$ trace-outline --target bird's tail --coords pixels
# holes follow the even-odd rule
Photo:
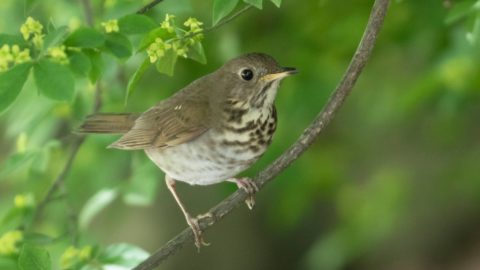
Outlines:
[[[75,132],[82,133],[88,133],[111,134],[122,134],[128,132],[133,126],[135,121],[139,116],[139,114],[129,113],[96,113],[88,116],[81,126]]]

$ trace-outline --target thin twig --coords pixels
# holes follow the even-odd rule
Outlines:
[[[141,8],[135,13],[139,14],[143,14],[147,12],[158,4],[162,2],[164,0],[153,0],[153,1],[149,3]]]
[[[43,199],[39,202],[35,211],[34,216],[32,220],[32,224],[40,217],[44,210],[46,206],[52,199],[55,193],[62,185],[72,166],[78,152],[85,139],[84,135],[75,138],[73,143],[71,152],[66,163],[62,170],[53,183],[50,187]]]
[[[236,18],[254,6],[251,5],[247,5],[230,16],[226,18],[225,18],[215,25],[204,30],[203,33],[207,33],[212,31],[228,23]]]
[[[349,65],[340,82],[331,96],[327,104],[296,142],[269,166],[261,172],[253,179],[260,188],[270,181],[298,158],[308,148],[331,121],[352,89],[372,52],[376,39],[384,20],[389,4],[389,0],[376,0],[373,6],[368,23],[358,47]],[[168,242],[143,262],[133,269],[136,270],[150,270],[158,266],[170,256],[183,247],[185,244],[193,241],[193,234],[190,228],[187,228]],[[199,221],[200,228],[204,230],[212,226],[238,206],[241,205],[248,195],[240,189],[208,211],[211,217],[204,218]]]
[[[82,0],[82,4],[84,9],[85,18],[87,23],[89,26],[93,26],[94,24],[94,18],[93,9],[90,0]]]
[[[76,135],[76,136],[72,144],[72,149],[70,154],[65,165],[60,173],[50,187],[42,200],[38,204],[32,219],[31,224],[34,224],[41,216],[47,204],[51,202],[54,198],[55,194],[63,184],[70,171],[75,160],[78,152],[80,148],[85,140],[85,135]],[[96,87],[93,106],[92,111],[94,113],[98,112],[102,104],[101,89],[100,82],[97,82]],[[82,0],[85,12],[86,20],[89,25],[93,25],[94,23],[93,12],[90,0]]]
[[[168,40],[169,42],[173,42],[178,40],[182,40],[196,36],[202,34],[208,33],[230,22],[253,7],[252,5],[246,5],[246,6],[229,16],[221,20],[220,22],[213,26],[207,28],[203,30],[190,33],[181,37],[175,38]]]

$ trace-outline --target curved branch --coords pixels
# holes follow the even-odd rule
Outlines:
[[[141,8],[135,13],[139,14],[143,14],[147,12],[158,4],[162,2],[164,0],[154,0],[152,1]]]
[[[319,135],[331,121],[352,89],[372,52],[377,37],[384,20],[389,4],[390,0],[376,0],[373,6],[365,31],[357,49],[342,79],[331,96],[327,104],[296,142],[277,159],[253,179],[257,184],[261,188],[270,181],[298,158],[302,153],[306,151]],[[150,270],[156,267],[186,244],[193,241],[193,233],[189,227],[168,242],[143,262],[133,269],[136,270]],[[247,194],[240,189],[231,195],[211,209],[208,213],[211,217],[203,218],[198,222],[202,230],[209,228],[241,204],[247,198]]]

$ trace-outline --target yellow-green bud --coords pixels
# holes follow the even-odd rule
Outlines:
[[[152,44],[151,43],[147,49],[147,53],[150,59],[150,62],[153,63],[165,55],[165,50],[171,49],[172,48],[171,44],[167,43],[166,43],[160,38],[156,38],[154,42]]]
[[[19,64],[30,61],[31,59],[30,54],[30,50],[28,49],[23,49],[22,51],[18,45],[14,45],[10,47],[9,45],[3,45],[0,49],[0,71],[4,71],[8,69],[9,68],[11,64]]]
[[[89,260],[92,256],[92,247],[90,246],[86,246],[81,249],[80,250],[78,255],[79,259],[84,261]]]
[[[85,246],[82,248],[77,248],[73,246],[69,246],[64,252],[61,256],[60,261],[60,265],[61,269],[71,269],[74,265],[78,263],[78,262],[87,261],[92,258],[92,247],[90,246]]]
[[[174,50],[175,51],[177,55],[182,57],[187,58],[187,55],[188,49],[187,45],[183,44],[179,41],[177,41],[172,44],[172,50]]]
[[[111,20],[104,22],[101,23],[101,24],[104,28],[106,33],[107,33],[119,32],[118,20],[114,19],[115,20]]]
[[[5,44],[0,49],[0,72],[3,71],[7,70],[9,68],[9,64],[14,61],[13,55],[11,53],[11,49],[9,45]]]
[[[20,31],[21,32],[24,39],[27,40],[28,40],[31,34],[41,34],[42,32],[43,26],[40,22],[35,20],[31,17],[28,17],[25,23],[21,26]]]
[[[60,265],[61,269],[68,269],[70,268],[76,263],[79,250],[73,246],[69,246],[63,253],[61,256],[60,261]]]
[[[11,48],[11,55],[15,64],[18,64],[30,61],[31,59],[30,54],[30,50],[28,49],[21,50],[19,46],[17,45],[13,45]]]
[[[29,193],[27,194],[19,194],[14,197],[14,201],[15,207],[21,209],[33,207],[35,204],[33,194]]]
[[[24,132],[23,132],[17,137],[16,144],[16,149],[18,153],[25,153],[27,148],[27,140],[28,142],[27,134]]]
[[[15,64],[19,64],[27,62],[32,60],[30,56],[30,51],[29,49],[25,49],[21,51],[20,51],[16,57],[15,60]]]
[[[200,31],[202,30],[201,25],[202,27],[203,23],[199,21],[195,18],[190,17],[190,18],[185,21],[184,24],[187,27],[189,27],[191,32],[197,32],[199,29]]]
[[[34,34],[32,40],[33,43],[35,47],[39,49],[43,47],[44,39],[44,35],[40,34]]]
[[[69,19],[68,24],[68,28],[72,31],[73,31],[81,27],[82,23],[82,21],[77,17],[73,17]]]
[[[165,29],[166,30],[170,33],[173,33],[174,31],[174,26],[173,28],[174,22],[174,20],[175,16],[170,14],[166,14],[165,20],[161,23],[161,28]]]
[[[11,255],[18,254],[19,252],[19,247],[18,249],[19,244],[23,239],[23,235],[22,231],[16,230],[12,231],[10,231],[5,233],[5,234],[0,237],[0,255],[10,256]]]
[[[62,46],[53,47],[48,49],[48,53],[47,53],[52,59],[61,64],[68,64],[69,62],[68,55],[67,57],[66,51],[65,53],[66,48],[63,44]]]

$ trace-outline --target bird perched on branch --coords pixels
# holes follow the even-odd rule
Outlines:
[[[214,72],[196,80],[172,96],[160,102],[143,113],[99,113],[89,116],[77,131],[84,133],[124,134],[108,147],[126,150],[144,150],[148,157],[164,172],[167,186],[177,202],[194,234],[196,247],[205,245],[197,219],[189,214],[175,190],[175,181],[181,181],[193,185],[209,185],[225,181],[233,182],[248,193],[247,205],[251,210],[255,202],[253,196],[258,189],[254,182],[247,178],[235,178],[235,176],[249,167],[260,158],[270,144],[276,128],[277,116],[274,102],[280,82],[283,78],[296,73],[296,68],[283,68],[269,55],[258,53],[250,53],[231,60]]]

